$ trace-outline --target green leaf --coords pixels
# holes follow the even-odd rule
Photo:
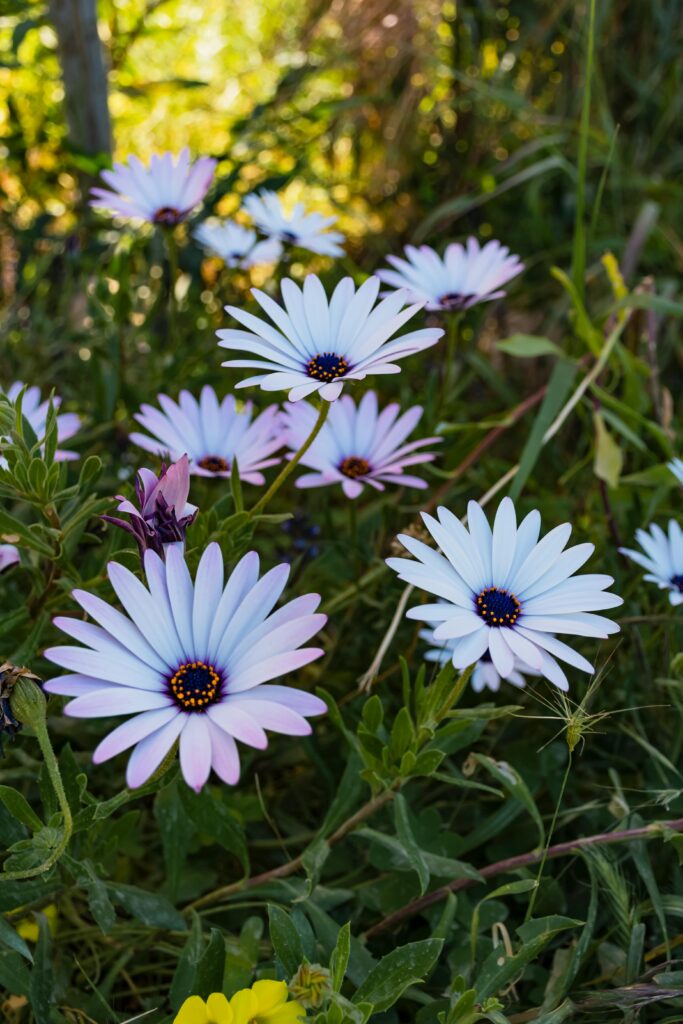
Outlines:
[[[52,965],[52,938],[47,919],[42,913],[36,913],[39,932],[30,979],[29,992],[29,999],[36,1021],[47,1024],[51,1018],[51,1007],[55,992]]]
[[[470,944],[471,956],[473,963],[476,959],[477,941],[481,906],[487,901],[509,895],[523,894],[536,888],[537,884],[536,879],[521,879],[503,885],[488,893],[475,907],[472,915],[470,927]]]
[[[539,841],[539,846],[543,846],[545,839],[545,832],[543,822],[540,813],[526,784],[515,768],[503,761],[497,761],[485,755],[479,754],[473,754],[474,759],[492,775],[514,799],[520,802],[528,812],[537,826]]]
[[[393,1005],[410,986],[424,980],[434,967],[440,955],[444,943],[439,939],[428,939],[407,944],[394,950],[382,959],[372,970],[353,996],[353,1003],[357,1005],[363,1002],[371,1003],[375,1013],[383,1012]]]
[[[307,899],[313,891],[318,882],[323,866],[330,853],[330,847],[324,838],[318,836],[302,854],[302,864],[306,873],[308,884],[304,894],[297,899],[297,902]]]
[[[174,900],[177,896],[183,869],[195,832],[194,824],[190,821],[180,797],[180,785],[176,779],[160,789],[154,800],[154,815],[159,827],[167,873],[167,891]]]
[[[201,920],[195,911],[191,911],[191,917],[192,921],[189,935],[178,960],[169,991],[169,1001],[172,1009],[177,1012],[185,1000],[196,991],[196,976],[198,965],[204,951],[204,940]]]
[[[200,793],[196,793],[187,786],[181,786],[179,790],[181,801],[188,816],[200,832],[204,833],[216,841],[220,846],[234,854],[239,860],[245,872],[249,871],[249,857],[243,828],[224,803],[205,787]]]
[[[217,928],[211,929],[209,942],[198,964],[193,992],[206,1000],[211,993],[222,990],[226,964],[226,943],[221,931]]]
[[[0,916],[0,943],[6,946],[10,949],[18,953],[31,963],[33,958],[30,950],[23,938],[19,935],[8,921],[4,917]]]
[[[619,486],[621,472],[623,465],[623,454],[619,446],[607,429],[601,413],[595,412],[593,416],[595,435],[594,471],[596,476],[607,483],[610,487],[615,488]]]
[[[272,945],[287,974],[294,975],[304,958],[304,953],[300,935],[287,912],[275,905],[269,903],[268,907],[269,929]]]
[[[559,360],[554,367],[549,380],[546,393],[519,460],[519,468],[511,484],[509,495],[514,502],[518,499],[536,463],[543,445],[544,435],[559,412],[568,394],[577,371],[576,365],[564,360]]]
[[[17,995],[28,996],[31,982],[31,976],[26,965],[17,953],[0,951],[0,990]]]
[[[342,986],[345,977],[350,955],[350,943],[351,939],[350,922],[347,921],[345,925],[340,929],[337,939],[337,943],[330,959],[330,969],[332,980],[332,987],[335,992],[339,992]]]
[[[8,786],[0,785],[0,799],[11,815],[35,833],[39,831],[43,828],[43,823],[30,806],[24,796],[16,790]]]
[[[230,479],[230,487],[234,505],[235,511],[239,513],[244,511],[244,504],[243,495],[239,470],[237,456],[234,456],[231,468]]]
[[[525,966],[532,962],[552,939],[556,935],[565,930],[581,926],[583,922],[573,919],[555,915],[530,921],[516,929],[522,941],[521,949],[509,956],[501,945],[495,948],[484,962],[477,978],[477,1000],[482,1001],[498,992],[519,975]]]
[[[108,882],[106,886],[109,893],[114,902],[118,903],[134,918],[151,927],[181,931],[185,931],[186,925],[184,918],[165,897],[130,885]]]
[[[564,354],[558,346],[547,338],[539,336],[517,333],[506,339],[496,343],[496,348],[507,354],[521,358],[532,358],[545,355],[563,356]]]
[[[402,845],[406,855],[415,871],[418,877],[420,888],[420,895],[424,894],[428,886],[430,877],[430,871],[422,851],[416,841],[411,827],[407,802],[401,793],[397,793],[393,801],[394,813],[394,822],[397,836]]]

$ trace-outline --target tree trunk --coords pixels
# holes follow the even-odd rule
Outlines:
[[[108,86],[101,43],[97,28],[96,0],[50,0],[49,7],[50,17],[56,30],[64,87],[64,104],[70,144],[75,152],[90,156],[103,155],[110,156],[112,151],[111,126],[108,105]]]

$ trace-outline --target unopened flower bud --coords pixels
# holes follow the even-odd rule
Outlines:
[[[18,667],[6,662],[0,668],[0,693],[8,703],[11,714],[18,722],[33,727],[38,726],[45,721],[47,701],[41,687],[39,678],[26,668]]]
[[[310,964],[304,961],[299,968],[289,984],[289,991],[292,997],[307,1008],[317,1008],[321,1006],[331,989],[330,980],[330,972],[325,968],[317,964]]]

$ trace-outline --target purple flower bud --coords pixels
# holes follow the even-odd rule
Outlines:
[[[135,486],[138,507],[131,501],[119,495],[117,511],[128,516],[128,520],[106,515],[101,518],[128,532],[135,538],[142,558],[147,550],[152,550],[163,558],[166,545],[184,541],[187,528],[194,520],[199,510],[188,502],[190,474],[188,458],[186,454],[167,468],[163,463],[159,475],[146,468],[141,469],[137,475]]]

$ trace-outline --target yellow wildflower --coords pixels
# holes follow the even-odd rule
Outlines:
[[[31,942],[37,942],[39,935],[39,927],[35,916],[27,916],[19,921],[16,926],[17,933],[24,939]],[[44,907],[40,912],[44,915],[47,920],[48,928],[52,935],[56,934],[57,926],[58,910],[56,904],[51,904]]]
[[[297,1001],[288,1001],[288,990],[285,981],[259,980],[249,989],[239,990],[229,1002],[233,1013],[232,1024],[296,1024],[305,1017],[305,1008]]]
[[[212,993],[205,1002],[201,997],[194,995],[186,999],[174,1021],[174,1024],[234,1024],[233,1012],[225,995],[218,993]]]

